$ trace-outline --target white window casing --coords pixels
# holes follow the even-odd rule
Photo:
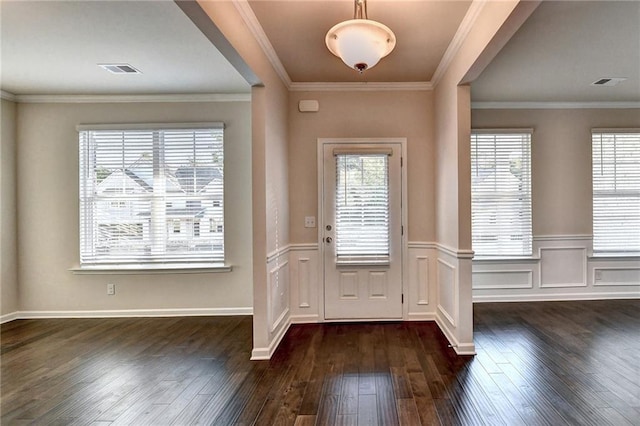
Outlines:
[[[592,156],[593,214],[593,255],[640,255],[640,129],[592,129]]]
[[[218,265],[224,262],[224,233],[201,232],[200,223],[212,221],[221,227],[224,222],[224,126],[220,123],[185,123],[187,124],[94,125],[78,126],[80,147],[80,268],[103,267],[180,267]]]
[[[495,258],[524,257],[532,255],[531,161],[531,129],[473,130],[471,137],[472,197],[472,245],[476,258]]]

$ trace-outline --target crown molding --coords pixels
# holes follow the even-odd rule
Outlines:
[[[6,100],[14,102],[16,102],[17,96],[9,92],[2,90],[0,90],[0,98]]]
[[[172,102],[251,102],[251,94],[247,93],[238,93],[236,94],[165,94],[145,95],[18,95],[14,96],[16,102],[23,103],[149,103]]]
[[[282,63],[276,53],[265,32],[254,13],[247,0],[233,0],[234,5],[240,14],[241,17],[251,32],[254,36],[276,72],[287,88],[291,85],[292,81]]]
[[[455,57],[472,28],[487,0],[473,0],[458,28],[452,40],[446,50],[430,81],[431,84],[434,88],[439,82]]]
[[[471,102],[471,109],[559,109],[640,109],[640,102]]]
[[[328,82],[309,82],[307,83],[291,83],[289,90],[292,91],[376,91],[428,91],[433,89],[431,82],[336,82],[332,83]]]

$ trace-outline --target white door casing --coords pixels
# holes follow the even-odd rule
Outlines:
[[[320,139],[318,148],[319,160],[319,241],[323,262],[324,320],[399,319],[403,317],[403,251],[404,246],[403,227],[403,182],[402,158],[406,143],[404,139]]]

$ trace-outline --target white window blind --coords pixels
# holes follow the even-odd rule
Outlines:
[[[335,225],[336,237],[336,254],[338,262],[361,261],[383,262],[389,260],[389,192],[388,169],[388,154],[336,154],[336,221]]]
[[[116,130],[108,129],[80,129],[80,146],[80,266],[127,265],[211,264],[224,262],[224,210],[223,125],[216,124],[206,128],[177,128]]]
[[[640,130],[620,131],[601,131],[593,130],[592,135],[593,195],[593,247],[594,253],[601,253],[622,254],[629,253],[636,254],[640,253]]]
[[[477,257],[493,257],[530,256],[532,252],[531,173],[531,131],[473,131],[471,138],[472,197],[472,245]]]

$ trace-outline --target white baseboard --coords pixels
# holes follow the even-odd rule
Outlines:
[[[19,314],[19,312],[12,312],[14,313],[7,314],[0,316],[0,324],[4,324],[4,323],[12,321],[18,319],[20,319]]]
[[[406,319],[406,321],[435,321],[436,317],[435,313],[408,313]]]
[[[323,322],[320,319],[319,315],[315,314],[313,315],[294,315],[290,316],[290,322],[293,324],[304,324],[319,323]]]
[[[475,346],[473,343],[466,343],[462,344],[456,339],[454,335],[447,327],[444,321],[440,317],[439,315],[436,315],[435,320],[437,324],[447,339],[457,355],[476,355]]]
[[[270,347],[253,348],[251,354],[250,360],[269,360],[275,351],[291,325],[291,322],[288,318],[287,320],[274,337],[269,346]]]
[[[236,308],[196,308],[174,309],[149,309],[119,310],[72,311],[20,311],[2,317],[2,321],[5,322],[5,317],[12,316],[8,321],[19,319],[35,319],[58,318],[111,318],[134,317],[169,317],[192,316],[226,316],[249,315],[253,315],[253,308],[249,307],[238,307]]]
[[[640,299],[640,292],[610,292],[608,293],[565,293],[561,294],[557,293],[543,294],[538,293],[534,294],[521,294],[499,295],[477,295],[473,296],[473,303],[480,303],[503,302],[528,302],[551,301],[569,301],[592,300],[628,299]]]

